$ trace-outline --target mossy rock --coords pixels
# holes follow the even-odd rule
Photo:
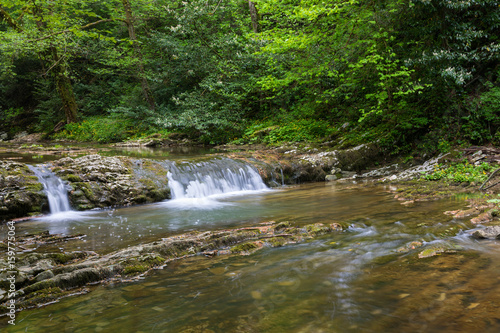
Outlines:
[[[122,263],[123,267],[124,265],[123,274],[128,275],[146,272],[147,271],[154,267],[162,266],[165,263],[166,259],[161,256],[157,255],[146,255],[136,258],[132,258]]]
[[[290,228],[291,226],[290,222],[286,221],[285,222],[281,222],[277,224],[274,228],[275,231],[282,231],[284,229]]]
[[[72,252],[70,253],[55,253],[50,255],[50,256],[54,261],[55,263],[60,264],[66,264],[72,261],[75,261],[87,257],[87,255],[83,252]]]
[[[313,224],[305,226],[305,229],[307,233],[313,236],[322,235],[331,232],[333,229],[329,226],[327,226],[321,223],[315,223],[317,224]]]
[[[69,174],[61,178],[70,182],[82,182],[82,178],[80,176],[73,174]]]
[[[266,239],[266,243],[270,245],[272,247],[281,247],[289,243],[290,243],[290,239],[289,239],[282,237],[274,237],[272,238]],[[293,238],[292,239],[293,241]]]
[[[27,305],[39,305],[54,301],[58,299],[64,295],[63,291],[57,287],[51,287],[39,290],[29,294],[24,299],[23,303]]]
[[[253,242],[244,242],[246,243],[239,244],[231,248],[231,253],[249,253],[254,251],[258,249],[259,247],[258,245]]]
[[[142,264],[139,264],[135,265],[130,265],[125,267],[123,271],[123,274],[128,275],[139,273],[142,273],[147,271],[151,268],[149,266]]]

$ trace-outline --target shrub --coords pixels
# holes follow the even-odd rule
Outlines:
[[[122,118],[122,119],[111,117],[90,117],[78,123],[72,123],[65,125],[64,130],[58,133],[53,136],[54,139],[66,139],[80,141],[86,141],[101,142],[101,143],[122,141],[127,139],[137,132],[139,129],[130,119]]]
[[[492,171],[493,168],[494,167],[487,163],[483,163],[477,166],[469,164],[468,161],[464,163],[456,163],[451,165],[447,167],[443,165],[437,165],[435,169],[432,173],[425,175],[424,178],[428,180],[442,180],[440,179],[450,180],[456,182],[483,182],[488,178],[488,173]]]
[[[273,144],[283,142],[302,142],[306,141],[311,142],[317,142],[336,131],[328,122],[322,120],[304,119],[300,119],[287,122],[261,121],[257,121],[246,129],[243,137],[235,141],[235,143],[264,143]]]

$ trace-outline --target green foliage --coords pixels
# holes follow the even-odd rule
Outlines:
[[[132,120],[112,117],[90,117],[79,123],[72,123],[66,125],[63,131],[57,133],[52,137],[55,139],[64,139],[88,142],[90,141],[99,142],[114,142],[126,140],[136,133],[140,130]]]
[[[327,138],[342,136],[344,146],[375,140],[394,154],[406,153],[417,147],[430,152],[445,152],[458,140],[482,144],[487,142],[500,143],[500,88],[497,80],[500,55],[500,6],[494,1],[402,0],[367,1],[363,0],[322,1],[318,0],[263,0],[255,2],[259,15],[259,32],[253,32],[247,0],[173,2],[165,0],[131,1],[136,38],[132,40],[124,20],[123,2],[118,0],[60,1],[35,1],[7,0],[0,5],[8,15],[0,23],[0,118],[10,133],[26,129],[49,132],[65,117],[65,103],[58,79],[70,79],[81,122],[67,127],[55,137],[106,142],[159,133],[181,132],[202,143],[217,144],[234,140],[238,143],[314,142]],[[156,105],[145,102],[145,84],[150,86]],[[355,123],[347,130],[334,129],[332,124]]]
[[[488,178],[488,173],[493,170],[493,166],[487,163],[483,163],[478,166],[472,165],[467,162],[461,163],[456,163],[449,166],[438,165],[432,173],[424,175],[424,178],[428,180],[439,180],[443,179],[452,181],[457,182],[483,182]]]
[[[316,142],[321,140],[335,131],[328,122],[319,120],[305,119],[299,119],[297,120],[292,120],[286,123],[267,120],[268,121],[257,121],[246,129],[243,137],[233,142],[239,144],[244,143],[264,143],[273,144],[285,142]]]
[[[489,142],[500,143],[500,87],[496,87],[492,83],[488,82],[485,86],[489,89],[479,96],[468,100],[464,103],[467,114],[462,117],[461,131],[464,138],[471,142],[479,144]]]

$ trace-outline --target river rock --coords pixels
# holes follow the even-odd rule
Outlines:
[[[476,231],[471,236],[477,239],[500,239],[500,226],[489,226],[482,229],[480,229]]]
[[[70,189],[68,196],[73,209],[81,210],[155,202],[167,199],[171,196],[167,177],[168,170],[158,162],[151,160],[141,160],[124,157],[105,157],[93,154],[75,159],[68,157],[46,164],[54,173],[69,185]],[[34,173],[26,164],[5,160],[0,160],[0,221],[37,214],[49,211],[48,201],[42,185]]]
[[[42,272],[35,277],[35,279],[37,282],[52,278],[55,276],[51,269],[46,271]]]
[[[0,160],[0,220],[6,220],[10,218],[25,216],[33,214],[40,214],[44,208],[48,208],[48,202],[46,197],[42,191],[43,187],[35,175],[25,164],[6,160]]]
[[[68,157],[53,162],[53,171],[70,185],[69,199],[73,207],[79,210],[146,203],[159,201],[170,198],[170,191],[168,186],[167,171],[163,165],[151,160],[140,160],[123,157],[104,157],[96,154],[73,159]]]

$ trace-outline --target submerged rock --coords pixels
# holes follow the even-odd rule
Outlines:
[[[114,281],[128,281],[136,279],[155,268],[162,267],[171,261],[197,255],[204,255],[211,257],[218,255],[248,255],[265,247],[278,247],[307,240],[320,235],[333,232],[342,228],[336,223],[326,225],[319,223],[296,228],[286,221],[278,224],[272,222],[264,225],[253,227],[203,232],[192,232],[170,237],[151,243],[131,247],[103,255],[99,255],[91,251],[77,251],[65,253],[31,253],[17,259],[19,269],[15,271],[17,293],[16,298],[17,309],[21,309],[39,305],[67,295],[76,288],[80,288],[88,284],[102,283]],[[5,271],[8,263],[4,260],[0,260],[0,271]],[[0,275],[4,278],[0,282],[0,288],[9,288],[4,276]],[[24,246],[30,242],[28,237]]]

